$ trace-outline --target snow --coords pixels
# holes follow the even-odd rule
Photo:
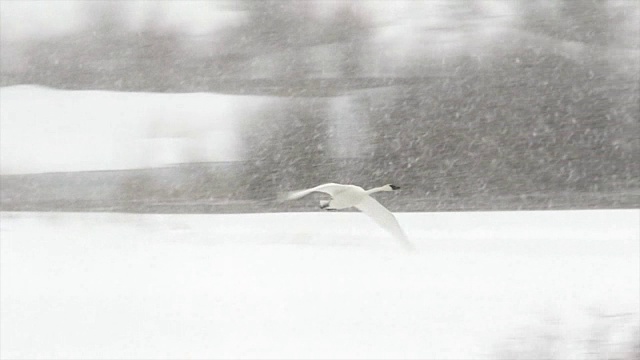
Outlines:
[[[9,174],[129,169],[158,167],[187,162],[232,161],[242,159],[240,130],[246,120],[252,118],[257,112],[274,100],[267,97],[228,95],[205,93],[174,94],[168,93],[144,93],[105,91],[69,91],[28,85],[0,88],[0,128],[0,174]]]
[[[503,343],[542,322],[563,335],[557,358],[585,358],[584,348],[576,345],[587,341],[593,311],[607,315],[631,313],[629,323],[637,323],[640,298],[640,210],[594,210],[582,211],[432,213],[398,213],[397,218],[420,251],[415,254],[404,252],[389,236],[360,212],[180,215],[92,213],[1,213],[1,330],[1,358],[368,358],[495,359]]]

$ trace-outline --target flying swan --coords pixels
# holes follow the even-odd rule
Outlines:
[[[377,192],[398,190],[400,187],[390,184],[366,190],[358,186],[332,183],[328,183],[308,189],[289,192],[280,197],[281,200],[295,200],[303,197],[313,192],[320,192],[328,194],[332,197],[332,200],[320,200],[320,208],[326,210],[336,210],[354,207],[361,211],[370,217],[379,225],[392,234],[406,249],[415,250],[413,244],[409,241],[407,236],[398,223],[394,215],[370,195]]]

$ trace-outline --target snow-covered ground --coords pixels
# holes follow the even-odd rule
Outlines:
[[[240,135],[241,127],[259,111],[274,102],[270,97],[227,95],[208,93],[168,94],[160,93],[142,93],[107,91],[72,91],[27,85],[0,88],[0,174],[11,174],[131,169],[157,167],[186,162],[227,161],[240,160],[242,156]]]
[[[250,129],[255,129],[255,123],[262,120],[265,112],[277,118],[273,111],[286,100],[277,97],[246,95],[231,95],[215,93],[156,93],[80,90],[64,90],[32,85],[0,87],[0,175],[58,172],[121,170],[163,167],[182,163],[243,161],[246,155],[244,134]],[[368,144],[357,132],[364,124],[354,117],[351,100],[347,97],[337,97],[331,101],[331,116],[338,131],[331,140],[337,156],[356,156],[369,148]]]
[[[637,324],[640,298],[640,210],[498,212],[484,213],[400,213],[397,217],[420,251],[414,254],[405,252],[361,213],[295,213],[203,215],[155,215],[84,213],[1,213],[1,330],[1,358],[148,358],[387,358],[466,359],[497,358],[507,346],[550,351],[558,358],[584,358],[593,339],[594,320],[616,318],[616,326],[607,325],[604,351],[615,352],[628,345],[632,324]]]

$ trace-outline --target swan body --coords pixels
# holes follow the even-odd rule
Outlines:
[[[358,186],[332,183],[328,183],[308,189],[290,192],[281,197],[281,200],[296,200],[314,192],[321,192],[330,195],[332,199],[320,201],[320,208],[327,210],[336,210],[354,207],[366,214],[379,225],[388,231],[408,249],[414,250],[413,246],[397,221],[394,215],[370,195],[379,192],[396,190],[400,187],[390,184],[366,190]]]

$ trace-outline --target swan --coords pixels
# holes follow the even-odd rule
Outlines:
[[[336,210],[354,207],[367,215],[380,226],[392,234],[407,250],[415,250],[413,244],[409,241],[407,236],[399,224],[394,215],[370,195],[378,192],[399,190],[400,187],[392,184],[388,184],[378,187],[366,190],[359,186],[333,183],[327,183],[312,188],[285,193],[280,196],[280,200],[294,200],[299,199],[313,192],[320,192],[325,193],[331,196],[333,200],[324,200],[320,201],[320,208],[326,210]]]

